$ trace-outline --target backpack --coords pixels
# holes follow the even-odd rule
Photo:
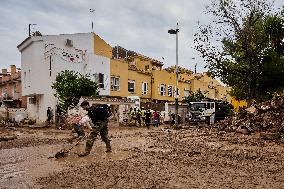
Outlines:
[[[94,123],[98,121],[106,121],[110,115],[109,107],[108,106],[104,104],[99,104],[101,105],[91,106],[88,111],[88,115],[92,121]]]

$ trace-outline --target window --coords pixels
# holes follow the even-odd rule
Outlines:
[[[131,61],[133,62],[130,62],[130,66],[136,66],[136,62],[135,61]]]
[[[145,67],[145,71],[149,70],[149,65],[146,65]]]
[[[66,39],[65,45],[68,47],[72,47],[73,45],[73,41],[69,39]]]
[[[29,100],[29,104],[36,104],[36,98],[34,97],[29,97],[28,100]]]
[[[142,95],[147,95],[148,91],[148,83],[147,82],[143,82],[142,85]]]
[[[13,95],[14,97],[17,92],[17,87],[15,83],[13,86]]]
[[[173,87],[172,86],[168,86],[168,96],[171,97],[173,96]]]
[[[128,92],[133,93],[135,92],[135,81],[133,80],[128,80]]]
[[[210,109],[210,103],[207,103],[207,105],[206,109]]]
[[[160,87],[160,94],[161,96],[165,96],[166,94],[166,85],[165,84],[161,84]]]
[[[199,103],[194,103],[190,106],[190,110],[196,111],[200,110],[204,110],[206,107],[206,103],[201,103],[203,102]]]
[[[189,90],[188,89],[184,89],[184,97],[188,97],[189,95]]]
[[[116,76],[112,76],[111,79],[111,90],[114,91],[119,91],[120,84],[119,81],[120,78]]]
[[[104,74],[100,73],[99,74],[95,74],[95,80],[97,83],[99,88],[104,88]]]

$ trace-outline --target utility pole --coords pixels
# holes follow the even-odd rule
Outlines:
[[[38,25],[36,24],[29,24],[29,38],[31,35],[31,26]]]
[[[177,22],[177,26],[175,30],[173,29],[168,30],[168,33],[171,34],[175,34],[176,36],[176,70],[175,68],[176,76],[176,83],[175,100],[175,125],[177,129],[178,127],[178,77],[179,73],[177,72],[179,72],[178,67],[178,34],[179,30],[178,28],[178,24]]]

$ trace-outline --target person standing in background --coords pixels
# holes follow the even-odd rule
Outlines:
[[[51,107],[48,107],[47,112],[47,125],[50,126],[51,122],[52,115],[51,111]]]

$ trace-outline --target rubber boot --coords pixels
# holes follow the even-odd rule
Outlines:
[[[111,149],[111,147],[110,142],[107,142],[106,145],[107,150],[105,151],[108,153],[112,152]]]
[[[91,153],[87,152],[85,152],[77,155],[80,157],[83,157],[89,155]]]
[[[83,157],[89,155],[91,151],[92,147],[93,146],[89,144],[87,140],[85,151],[85,152],[81,154],[78,154],[79,157]]]

